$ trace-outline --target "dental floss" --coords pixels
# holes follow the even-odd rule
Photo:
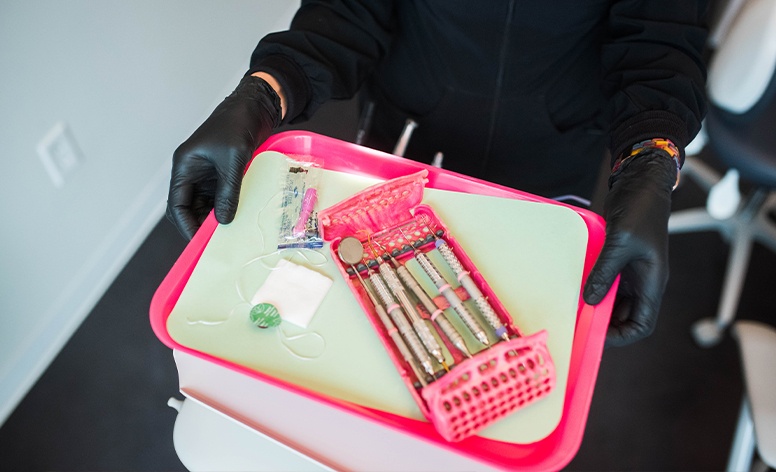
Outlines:
[[[326,345],[325,340],[319,333],[312,331],[290,336],[286,333],[281,324],[278,328],[277,332],[281,345],[292,355],[302,360],[314,360],[321,356],[325,350]],[[310,339],[312,337],[311,339],[316,339],[320,341],[320,348],[315,351],[316,354],[306,355],[296,351],[291,347],[287,341],[296,341],[306,338]]]

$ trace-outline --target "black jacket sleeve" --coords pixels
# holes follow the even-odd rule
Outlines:
[[[318,0],[304,0],[296,14],[288,31],[268,35],[261,40],[251,56],[249,75],[260,70],[269,73],[277,79],[284,91],[287,101],[287,112],[283,122],[302,121],[311,117],[317,108],[328,99],[350,98],[355,94],[363,81],[372,71],[389,46],[393,24],[394,2],[386,0],[361,1],[347,0],[328,1]]]
[[[706,41],[707,31],[705,24],[708,1],[672,0],[623,0],[615,2],[611,9],[608,24],[608,37],[602,48],[602,61],[605,75],[603,88],[609,97],[608,108],[610,127],[610,150],[614,159],[627,148],[640,141],[657,137],[669,138],[680,148],[684,159],[683,149],[698,132],[706,111],[705,96],[706,67],[702,56]]]

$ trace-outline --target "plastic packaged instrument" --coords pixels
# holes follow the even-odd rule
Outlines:
[[[323,242],[318,231],[316,212],[314,208],[317,201],[317,191],[322,163],[313,159],[287,158],[288,167],[283,178],[280,203],[280,227],[277,249],[300,248],[322,248]]]
[[[546,345],[547,331],[525,336],[514,324],[511,317],[466,253],[430,206],[421,203],[427,172],[423,170],[370,187],[318,213],[319,224],[323,239],[331,243],[331,251],[342,275],[365,312],[422,413],[447,441],[460,441],[515,411],[545,397],[555,387],[555,368]],[[339,244],[345,241],[351,254],[356,238],[363,251],[362,257],[343,257]]]

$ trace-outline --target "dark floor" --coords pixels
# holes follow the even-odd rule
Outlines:
[[[154,291],[184,247],[184,241],[166,220],[161,221],[41,379],[0,429],[0,470],[133,470],[183,470],[171,443],[175,411],[166,406],[166,400],[177,392],[177,376],[171,352],[154,337],[148,321],[148,307]],[[707,350],[695,346],[688,333],[694,320],[715,314],[728,248],[717,234],[672,235],[671,240],[671,279],[664,299],[659,327],[651,338],[628,347],[605,351],[583,442],[568,470],[720,470],[725,467],[742,391],[736,346],[729,336],[718,346]],[[739,311],[741,317],[776,320],[776,294],[772,282],[776,268],[776,255],[756,246]],[[703,195],[697,187],[687,183],[674,193],[675,209],[703,204]]]

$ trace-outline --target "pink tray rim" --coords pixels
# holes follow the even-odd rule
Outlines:
[[[561,419],[555,430],[542,440],[528,444],[514,444],[475,436],[456,443],[446,442],[429,423],[411,419],[333,398],[248,368],[184,346],[172,339],[166,328],[166,322],[217,225],[212,212],[186,247],[155,292],[150,305],[150,323],[155,334],[165,345],[294,393],[413,435],[434,444],[499,468],[529,470],[560,470],[572,459],[580,447],[602,354],[605,335],[617,287],[616,282],[601,304],[595,306],[585,305],[580,292],[578,315],[572,347],[566,392]],[[580,215],[588,229],[588,241],[583,273],[583,285],[603,244],[605,225],[602,217],[590,211],[438,168],[318,134],[302,131],[287,131],[273,135],[259,147],[254,155],[267,151],[275,151],[290,155],[348,156],[348,160],[342,159],[334,169],[362,175],[376,176],[388,179],[425,169],[430,172],[427,187],[519,199],[568,207]]]

